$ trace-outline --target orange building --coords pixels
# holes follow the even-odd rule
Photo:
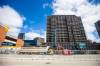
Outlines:
[[[15,39],[11,37],[7,36],[6,35],[7,31],[8,31],[7,27],[4,27],[0,25],[0,43],[4,42],[6,38],[7,39],[13,41],[17,42],[16,43],[17,48],[18,47],[22,47],[24,43],[24,41],[20,39]],[[0,44],[0,46],[1,46],[1,45]]]
[[[5,27],[4,27],[0,25],[0,42],[3,42],[5,40],[6,34]]]
[[[17,39],[16,46],[19,47],[23,47],[24,43],[24,41],[20,39]]]

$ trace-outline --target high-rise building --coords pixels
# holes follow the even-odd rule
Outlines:
[[[18,38],[19,39],[23,39],[24,41],[25,37],[25,33],[19,33]]]
[[[100,20],[95,23],[95,24],[99,37],[100,37]]]
[[[48,16],[47,19],[47,40],[46,38],[47,45],[54,47],[62,46],[63,47],[69,49],[78,49],[79,45],[79,44],[83,43],[86,44],[86,40],[87,41],[83,25],[80,17],[73,15],[51,15],[53,16]]]

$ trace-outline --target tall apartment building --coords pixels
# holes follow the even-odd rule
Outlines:
[[[100,20],[95,23],[95,24],[99,37],[100,37]]]
[[[79,44],[83,42],[86,43],[87,40],[86,37],[83,25],[80,17],[78,17],[74,15],[51,15],[53,16],[48,16],[47,19],[47,39],[46,40],[48,41],[46,41],[49,46],[55,46],[56,47],[60,45],[61,46],[65,48],[70,49],[78,48],[79,47],[78,43]]]

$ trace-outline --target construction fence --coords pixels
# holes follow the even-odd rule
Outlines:
[[[59,55],[75,55],[80,54],[78,55],[83,54],[100,54],[100,50],[54,50],[54,52],[53,50],[54,54]]]

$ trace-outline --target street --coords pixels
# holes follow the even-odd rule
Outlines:
[[[14,55],[16,54],[9,55],[11,54],[7,55],[1,54],[0,57],[0,66],[100,66],[100,55],[71,55],[67,56],[59,55]]]

